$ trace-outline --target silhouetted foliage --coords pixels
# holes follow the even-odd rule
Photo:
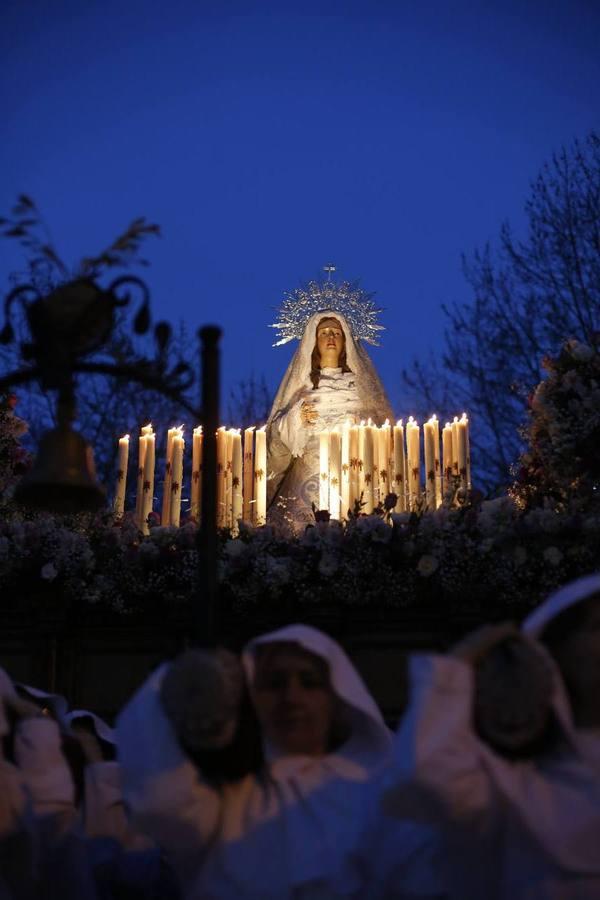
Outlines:
[[[472,419],[472,456],[479,482],[490,489],[506,485],[523,445],[521,434],[530,393],[542,378],[542,358],[557,353],[564,340],[572,338],[589,343],[600,328],[600,135],[593,132],[583,141],[554,155],[534,181],[525,208],[529,228],[522,241],[515,238],[508,223],[502,226],[497,251],[488,245],[462,261],[465,275],[474,295],[472,302],[443,306],[447,324],[442,365],[415,362],[410,372],[403,371],[403,380],[428,416],[436,408],[450,408],[449,398],[461,398]]]
[[[267,385],[264,375],[257,379],[253,372],[249,377],[238,382],[230,392],[228,404],[228,418],[233,427],[246,428],[252,425],[260,426],[266,422],[271,408],[273,397]]]

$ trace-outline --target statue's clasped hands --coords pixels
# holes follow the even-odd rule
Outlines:
[[[317,423],[319,416],[316,406],[314,403],[308,401],[304,401],[301,406],[300,411],[301,422],[305,425],[312,426]]]

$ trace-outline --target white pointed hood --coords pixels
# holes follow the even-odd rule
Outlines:
[[[550,622],[567,609],[585,600],[596,593],[600,593],[600,573],[583,577],[564,586],[552,594],[526,618],[522,625],[522,630],[531,637],[539,637]]]
[[[335,693],[344,703],[350,714],[351,738],[338,750],[338,755],[355,758],[368,765],[370,757],[381,759],[391,746],[391,733],[385,724],[380,711],[358,672],[340,645],[326,634],[308,625],[294,624],[260,636],[249,642],[244,649],[242,659],[249,686],[253,686],[255,675],[255,654],[258,647],[270,643],[291,642],[320,657],[328,664],[332,687]]]

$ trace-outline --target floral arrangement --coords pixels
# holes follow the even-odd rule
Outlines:
[[[545,505],[558,509],[590,510],[598,507],[600,500],[600,350],[598,342],[587,344],[574,340],[566,342],[557,357],[544,359],[543,366],[549,375],[538,386],[530,398],[530,423],[525,435],[528,445],[528,451],[521,457],[517,480],[512,493],[519,504],[526,507]]]
[[[600,518],[539,508],[524,511],[510,498],[504,497],[467,507],[408,514],[386,513],[353,517],[345,524],[321,519],[299,536],[284,535],[267,526],[256,528],[244,524],[236,538],[227,529],[220,532],[220,578],[222,602],[228,614],[235,616],[301,614],[310,609],[409,609],[444,613],[500,615],[518,617],[561,583],[597,567],[597,548],[600,543]],[[0,523],[0,576],[6,589],[2,592],[3,607],[22,608],[26,598],[55,598],[61,606],[93,606],[125,613],[190,609],[200,582],[194,522],[178,528],[154,526],[144,538],[130,517],[117,524],[107,514],[60,518],[46,514],[27,519],[15,516]]]

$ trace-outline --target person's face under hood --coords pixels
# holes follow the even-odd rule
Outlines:
[[[253,688],[253,699],[265,739],[282,754],[318,756],[326,753],[330,746],[337,700],[330,683],[329,668],[324,659],[292,643],[265,644],[256,655],[256,673]]]

